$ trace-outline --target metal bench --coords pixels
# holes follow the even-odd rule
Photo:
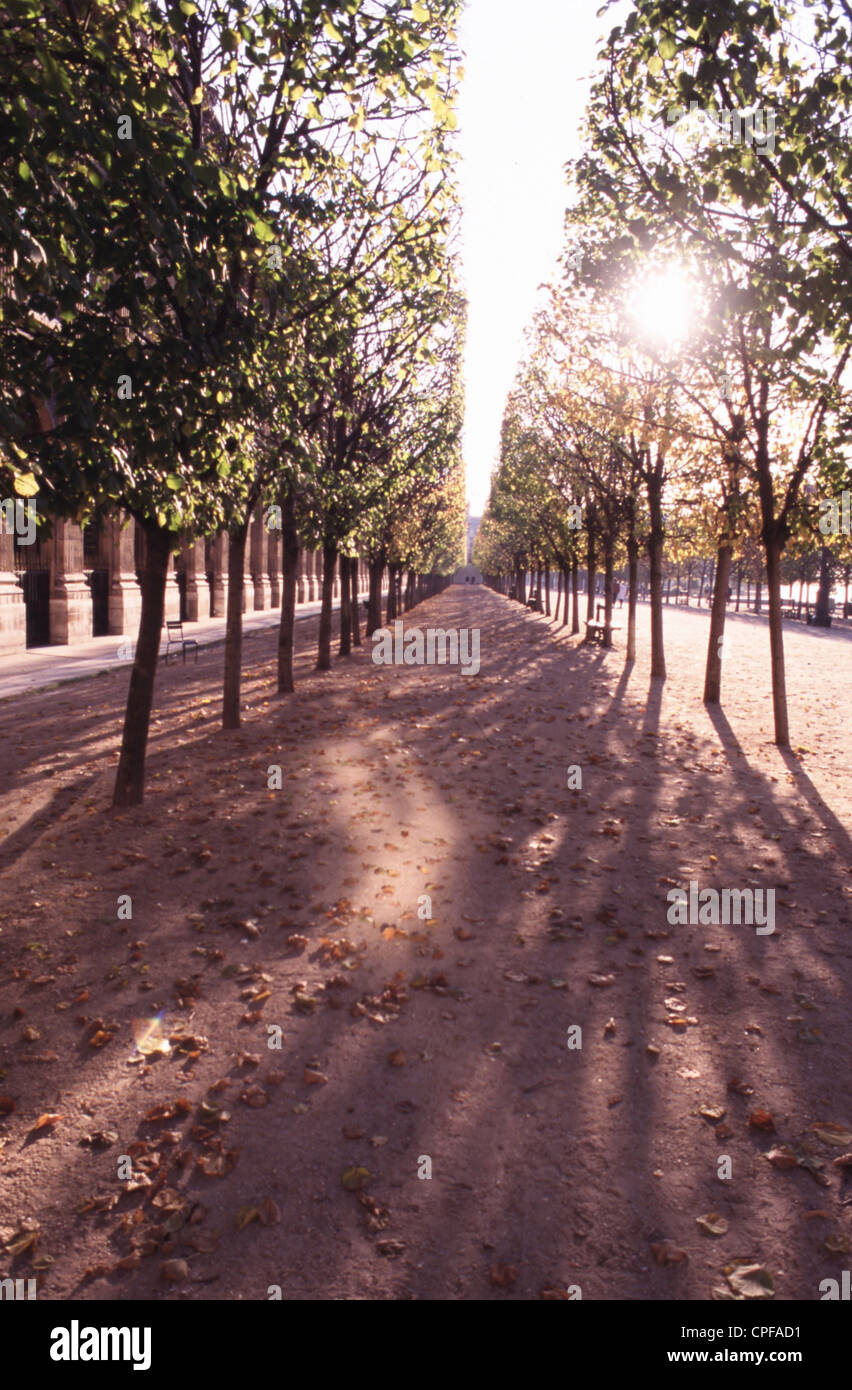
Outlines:
[[[167,646],[162,658],[166,665],[172,650],[180,648],[185,665],[187,648],[194,649],[196,662],[197,662],[199,645],[196,639],[184,637],[182,621],[178,620],[170,620],[165,623],[167,634]]]

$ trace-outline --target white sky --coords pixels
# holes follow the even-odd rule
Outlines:
[[[597,19],[600,0],[469,0],[459,34],[466,57],[459,107],[463,217],[463,279],[469,302],[466,366],[466,413],[464,445],[471,512],[480,515],[487,499],[491,470],[497,461],[503,408],[522,352],[522,332],[532,316],[538,286],[552,276],[561,247],[563,213],[566,200],[563,164],[579,152],[578,130],[598,49],[597,40],[617,23],[622,6]]]

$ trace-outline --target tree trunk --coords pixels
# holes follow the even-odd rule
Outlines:
[[[572,618],[571,635],[578,635],[581,629],[580,616],[579,591],[579,561],[575,556],[572,560],[571,573],[572,603]]]
[[[725,630],[727,603],[727,594],[730,577],[733,549],[732,544],[724,544],[719,546],[716,569],[716,574],[705,674],[704,701],[706,705],[719,704],[721,693],[722,661],[721,648]]]
[[[144,796],[146,753],[160,642],[165,610],[165,589],[173,537],[152,524],[145,526],[145,562],[141,574],[141,613],[134,662],[130,680],[120,754],[113,794],[113,807],[122,808],[140,804]]]
[[[587,620],[591,622],[594,618],[595,607],[596,560],[594,535],[591,531],[588,536],[587,559]]]
[[[323,566],[320,622],[319,626],[317,670],[326,671],[331,669],[331,650],[333,591],[337,554],[336,546],[323,544]]]
[[[628,553],[628,631],[625,664],[633,663],[636,659],[636,630],[638,575],[638,560],[639,544],[634,535],[630,535],[627,543]]]
[[[567,622],[568,598],[567,575],[567,567],[560,565],[558,576],[558,584],[555,614],[558,621],[564,591],[564,605],[562,605],[562,617],[561,626],[564,627]]]
[[[398,586],[397,581],[400,566],[392,563],[389,567],[389,584],[386,611],[386,626],[389,627],[397,618],[399,614],[398,597]]]
[[[769,621],[775,742],[780,747],[789,747],[789,734],[783,640],[781,597],[781,560],[784,544],[779,538],[764,539],[769,607]]]
[[[362,645],[359,608],[359,561],[357,557],[350,559],[351,603],[351,631],[353,645],[357,647]]]
[[[756,581],[755,596],[755,613],[760,614],[762,610],[762,579],[759,577]],[[780,600],[780,587],[779,589],[779,602]]]
[[[657,486],[648,487],[648,498],[651,528],[648,543],[650,576],[651,630],[651,678],[666,679],[666,668],[664,649],[662,597],[662,576],[664,541],[665,535],[660,492]]]
[[[613,584],[614,564],[613,545],[611,540],[607,539],[605,546],[605,577],[604,582],[605,586],[604,599],[605,603],[604,616],[604,632],[603,647],[612,648],[612,632],[611,628],[613,607]]]
[[[813,621],[814,626],[827,627],[831,625],[830,610],[830,598],[832,582],[831,553],[827,547],[822,546],[821,553],[819,587],[817,597]]]
[[[228,532],[228,590],[223,691],[222,729],[233,730],[240,728],[240,706],[242,639],[242,614],[244,591],[245,557],[248,520],[235,531]]]
[[[552,617],[551,608],[550,577],[550,565],[548,560],[545,566],[544,573],[545,595],[545,613],[548,618]]]
[[[340,555],[340,581],[341,591],[340,614],[339,653],[341,657],[349,656],[351,652],[351,574],[349,556]]]
[[[300,550],[295,518],[295,498],[291,488],[281,497],[282,521],[282,602],[278,649],[278,692],[282,694],[292,693],[294,689],[293,659],[294,649],[298,562]]]
[[[371,559],[369,563],[369,583],[368,612],[366,632],[366,637],[369,641],[375,632],[381,629],[381,593],[385,564],[384,555],[376,559]]]

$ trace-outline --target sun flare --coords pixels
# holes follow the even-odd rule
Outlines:
[[[636,333],[658,345],[679,346],[687,337],[694,319],[693,288],[680,265],[671,265],[644,276],[636,285],[629,299],[629,313]]]

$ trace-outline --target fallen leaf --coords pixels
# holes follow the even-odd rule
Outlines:
[[[169,1282],[182,1282],[189,1277],[189,1268],[187,1262],[182,1259],[167,1260],[161,1267],[160,1272],[160,1277],[162,1281]]]
[[[161,1019],[133,1019],[131,1027],[137,1051],[146,1056],[160,1054],[167,1055],[171,1050],[171,1046],[167,1038],[163,1037]]]
[[[588,981],[591,985],[602,988],[610,986],[614,984],[616,978],[614,974],[601,975],[600,973],[589,976]]]
[[[772,1133],[776,1132],[775,1124],[771,1112],[761,1109],[753,1111],[750,1115],[748,1123],[750,1127]]]
[[[775,1147],[763,1155],[773,1166],[782,1170],[788,1170],[799,1166],[799,1160],[789,1145],[784,1144]]]
[[[29,1132],[32,1134],[36,1133],[43,1129],[55,1124],[60,1120],[64,1118],[64,1115],[59,1113],[44,1113],[39,1118]]]
[[[519,1275],[519,1271],[518,1267],[512,1265],[495,1263],[491,1268],[490,1273],[491,1283],[499,1287],[508,1287],[515,1283]]]
[[[397,1067],[403,1066],[407,1064],[407,1057],[403,1050],[399,1049],[387,1055],[387,1059],[390,1065]]]
[[[213,1177],[225,1177],[232,1171],[236,1163],[238,1155],[236,1150],[223,1150],[209,1154],[201,1155],[197,1161],[197,1165],[205,1175]]]
[[[0,1096],[0,1117],[5,1116],[14,1112],[16,1107],[13,1099],[6,1096]]]
[[[774,1296],[774,1286],[770,1273],[757,1264],[739,1263],[726,1266],[724,1272],[727,1281],[736,1296],[745,1299],[767,1299]]]
[[[852,1147],[852,1132],[840,1125],[828,1122],[820,1122],[813,1125],[812,1129],[818,1139],[827,1145],[841,1147],[845,1149]]]
[[[713,1212],[696,1218],[696,1223],[702,1231],[709,1235],[720,1237],[727,1233],[729,1226],[728,1221],[717,1213]]]
[[[372,1176],[369,1170],[363,1167],[351,1166],[345,1169],[342,1175],[341,1180],[343,1187],[349,1191],[359,1191],[365,1186]]]
[[[668,1241],[651,1245],[651,1252],[656,1262],[663,1266],[688,1261],[688,1254],[684,1249],[675,1246]]]
[[[154,1107],[143,1115],[143,1119],[146,1123],[172,1119],[190,1113],[192,1108],[191,1103],[186,1097],[179,1097],[174,1100]]]
[[[261,1108],[269,1103],[269,1098],[266,1092],[258,1085],[254,1085],[245,1089],[241,1094],[240,1098],[243,1103],[252,1108]]]
[[[328,1077],[322,1072],[308,1068],[305,1068],[303,1076],[304,1085],[323,1085],[328,1084]]]

